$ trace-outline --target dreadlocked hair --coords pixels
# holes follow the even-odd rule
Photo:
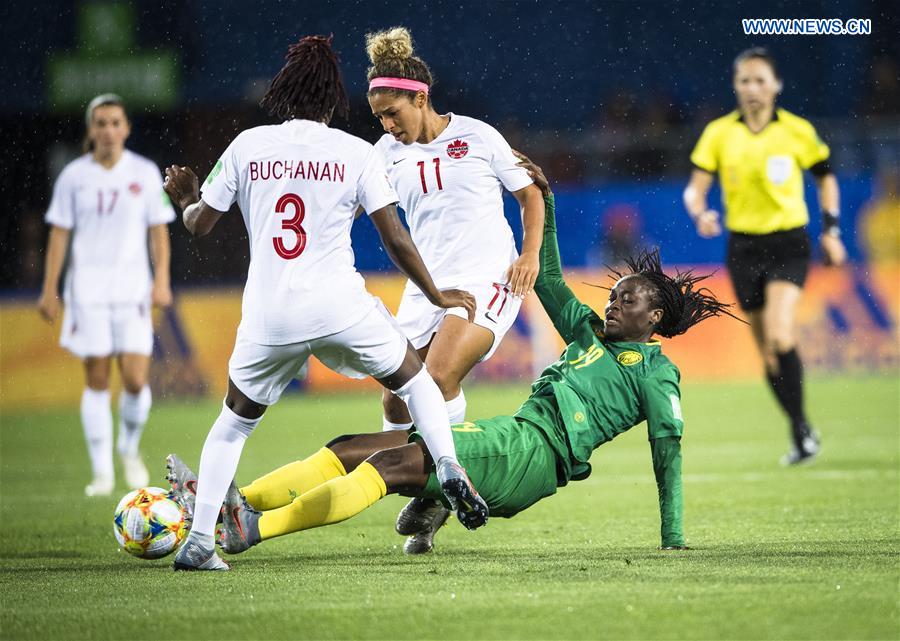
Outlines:
[[[728,310],[732,305],[720,302],[708,288],[702,287],[695,289],[696,284],[709,278],[712,274],[694,275],[693,270],[681,271],[676,270],[675,276],[670,276],[662,271],[658,247],[651,250],[641,250],[637,255],[626,258],[624,262],[629,271],[624,273],[610,267],[611,277],[617,280],[626,276],[636,276],[644,280],[650,287],[650,299],[651,307],[660,309],[664,312],[654,331],[667,339],[684,333],[693,326],[707,318],[726,315],[741,321]]]
[[[328,120],[334,111],[345,118],[349,112],[349,103],[339,67],[339,59],[332,47],[333,36],[308,36],[289,46],[285,57],[286,63],[272,81],[268,90],[259,104],[272,115],[284,119],[295,118],[322,121]]]
[[[395,27],[390,29],[366,35],[366,50],[372,65],[367,72],[367,80],[382,77],[402,78],[422,82],[431,87],[434,81],[430,69],[422,59],[414,55],[413,42],[409,30],[403,27]],[[416,92],[409,90],[379,87],[368,93],[381,92],[402,96],[414,97]]]

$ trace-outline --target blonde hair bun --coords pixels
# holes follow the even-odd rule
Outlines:
[[[404,27],[395,27],[390,29],[366,35],[366,50],[369,58],[374,66],[386,60],[396,60],[401,61],[410,59],[413,55],[412,37],[408,29]]]

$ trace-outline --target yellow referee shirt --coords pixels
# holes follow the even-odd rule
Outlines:
[[[758,235],[805,226],[810,218],[804,197],[802,172],[828,159],[830,152],[828,146],[820,140],[812,124],[804,119],[780,108],[775,110],[772,121],[756,135],[747,127],[738,110],[707,124],[691,155],[692,164],[705,171],[719,174],[725,211],[725,225],[730,231]]]

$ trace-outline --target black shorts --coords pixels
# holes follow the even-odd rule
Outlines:
[[[800,287],[804,285],[810,262],[810,241],[805,227],[761,235],[731,233],[728,242],[726,265],[741,307],[745,311],[753,311],[763,307],[765,300],[765,286],[772,281],[779,280],[791,282]]]

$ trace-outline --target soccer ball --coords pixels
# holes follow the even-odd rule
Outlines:
[[[187,533],[183,511],[168,491],[157,487],[145,487],[131,492],[124,496],[115,508],[113,530],[115,536],[121,548],[133,556],[145,559],[155,559],[163,557],[175,550]]]

